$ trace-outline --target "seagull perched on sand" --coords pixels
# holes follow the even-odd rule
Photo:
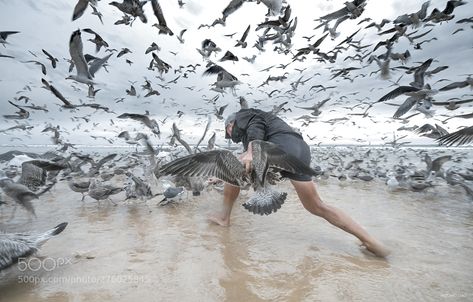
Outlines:
[[[111,185],[102,185],[104,184],[99,185],[97,180],[96,179],[92,179],[89,186],[88,195],[97,201],[107,199],[111,201],[109,196],[114,195],[119,193],[124,190],[122,189],[124,188],[109,186]]]

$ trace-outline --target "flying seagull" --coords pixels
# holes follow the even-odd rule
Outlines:
[[[250,199],[242,205],[253,214],[268,215],[277,211],[285,201],[287,194],[274,191],[267,184],[267,172],[275,168],[281,170],[301,174],[316,175],[316,172],[309,167],[305,165],[296,158],[285,153],[274,144],[266,141],[254,140],[252,144],[253,159],[251,173],[246,175],[244,166],[232,152],[227,150],[214,150],[190,155],[179,158],[162,166],[159,171],[161,175],[200,176],[214,176],[228,183],[236,186],[243,187],[247,184],[250,183],[256,191]]]
[[[69,51],[73,62],[76,67],[77,74],[68,76],[66,79],[72,79],[78,82],[90,85],[94,85],[93,77],[103,64],[109,59],[112,54],[110,54],[101,59],[96,59],[91,62],[89,67],[83,55],[83,46],[81,38],[81,34],[80,30],[77,30],[72,33],[70,40],[69,47]]]
[[[174,35],[174,34],[170,28],[168,27],[166,22],[160,5],[157,0],[151,0],[153,11],[158,21],[159,24],[152,25],[159,29],[159,34],[169,34],[170,36]],[[181,34],[181,39],[182,37],[182,32]]]
[[[130,113],[124,113],[117,117],[123,119],[127,118],[135,120],[141,122],[149,128],[151,129],[153,133],[159,136],[160,135],[160,131],[158,123],[154,119],[150,119],[147,115]]]
[[[237,45],[236,43],[235,47],[241,46],[242,48],[246,48],[247,46],[247,42],[245,41],[248,35],[250,29],[250,25],[248,25],[248,26],[240,39],[241,40],[237,40]]]

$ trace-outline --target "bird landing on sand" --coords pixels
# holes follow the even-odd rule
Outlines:
[[[249,183],[254,187],[255,193],[243,205],[247,210],[255,214],[268,215],[278,210],[284,202],[288,193],[283,193],[272,190],[267,182],[267,174],[269,170],[285,171],[296,174],[315,175],[317,173],[296,158],[285,153],[274,144],[270,142],[256,140],[252,142],[252,153],[253,157],[251,173],[247,174],[244,166],[232,152],[227,150],[214,150],[190,155],[177,159],[162,166],[160,169],[160,175],[204,176],[214,176],[232,185],[242,187]]]

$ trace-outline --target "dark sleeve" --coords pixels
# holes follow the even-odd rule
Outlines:
[[[254,140],[264,140],[266,135],[266,123],[262,116],[258,115],[254,115],[248,123],[247,132],[248,143]]]

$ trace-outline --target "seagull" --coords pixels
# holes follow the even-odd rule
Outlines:
[[[88,192],[90,184],[90,180],[84,181],[74,181],[72,176],[67,176],[66,179],[69,187],[72,191],[81,193],[82,194],[82,198],[81,201],[83,201],[85,197],[85,195],[84,193]]]
[[[181,30],[181,31],[179,35],[177,35],[177,38],[180,42],[182,45],[184,42],[183,35],[187,30],[188,29],[185,29]]]
[[[458,88],[463,88],[469,86],[473,89],[473,77],[469,76],[470,77],[467,77],[465,81],[455,82],[454,82],[439,89],[439,91],[446,91]]]
[[[89,28],[85,28],[87,29],[83,29],[83,31],[91,34],[95,35],[94,39],[89,39],[87,40],[95,44],[96,44],[96,52],[99,52],[102,46],[108,48],[109,46],[107,42],[103,40],[103,38],[98,34],[96,32]]]
[[[241,187],[245,187],[245,184],[251,183],[256,192],[243,206],[249,211],[255,214],[268,215],[278,210],[284,202],[287,196],[287,193],[276,192],[269,187],[266,180],[268,170],[277,169],[294,173],[316,175],[316,172],[306,166],[296,158],[287,154],[280,149],[273,143],[259,140],[253,140],[252,146],[253,159],[251,173],[246,175],[244,166],[232,152],[227,150],[215,150],[198,153],[182,157],[161,166],[159,170],[160,175],[203,176],[214,176],[230,184]]]
[[[222,67],[218,65],[212,65],[206,70],[205,70],[203,74],[206,75],[217,74],[217,80],[214,84],[217,88],[221,89],[229,87],[232,88],[237,85],[241,83],[236,77],[227,71]]]
[[[168,27],[166,22],[160,5],[157,0],[151,0],[152,8],[155,15],[158,20],[158,24],[154,24],[153,26],[157,27],[159,30],[159,34],[169,34],[170,36],[174,35],[174,34],[170,28]],[[181,39],[182,37],[182,31],[181,33]]]
[[[31,214],[36,217],[36,215],[33,204],[30,202],[34,199],[38,199],[38,195],[33,192],[26,186],[22,184],[13,182],[13,180],[8,178],[3,178],[5,179],[0,179],[0,186],[5,194],[13,199],[16,203],[20,205],[27,210]]]
[[[444,128],[437,124],[435,124],[435,127],[430,124],[425,124],[416,130],[415,129],[415,133],[420,134],[423,136],[436,139],[443,136],[448,134],[448,131],[444,129]]]
[[[6,119],[27,119],[30,115],[30,113],[26,110],[15,104],[10,101],[8,101],[9,103],[19,109],[19,111],[15,113],[17,114],[15,115],[4,115],[2,116]]]
[[[57,68],[56,67],[58,60],[58,59],[54,57],[45,50],[43,48],[42,51],[48,58],[51,62],[53,68]]]
[[[164,198],[157,204],[162,205],[166,205],[170,203],[170,199],[172,199],[176,197],[181,195],[184,191],[184,188],[182,187],[169,187],[162,193],[156,195],[164,195]]]
[[[36,253],[43,244],[51,238],[61,233],[66,227],[68,223],[65,222],[58,225],[49,231],[36,235],[21,233],[12,234],[4,233],[0,233],[0,271],[5,269],[15,264],[19,259],[23,259]]]
[[[243,59],[252,64],[256,63],[255,62],[255,60],[257,56],[255,55],[254,54],[251,58],[247,57],[243,57]]]
[[[237,45],[236,43],[235,47],[241,46],[242,48],[246,48],[247,46],[247,42],[245,41],[248,35],[250,29],[250,25],[248,25],[248,26],[240,39],[241,40],[237,40]]]
[[[132,15],[134,18],[139,17],[140,19],[143,23],[147,23],[147,19],[144,13],[143,7],[146,2],[147,1],[131,0],[123,0],[123,2],[119,3],[115,1],[110,2],[109,5],[115,6],[116,7],[121,11],[126,14]]]
[[[96,59],[91,62],[90,66],[88,66],[83,54],[83,46],[81,38],[81,34],[80,30],[77,30],[72,33],[70,40],[69,46],[69,50],[72,60],[76,67],[77,74],[68,76],[66,79],[71,79],[84,84],[93,85],[93,77],[103,64],[106,63],[112,54],[110,54],[101,59]]]
[[[122,48],[120,52],[117,54],[117,58],[122,56],[128,53],[129,53],[133,52],[128,48]]]
[[[308,107],[302,107],[294,106],[297,108],[308,110],[312,110],[311,115],[315,116],[319,116],[321,113],[320,109],[326,102],[330,100],[330,98],[327,98],[317,103],[312,106]]]
[[[235,56],[232,52],[228,51],[224,54],[224,56],[218,61],[228,61],[226,60],[233,61],[237,61],[239,60],[237,56]]]
[[[134,198],[139,198],[143,200],[145,199],[153,196],[150,186],[144,182],[141,178],[137,177],[130,172],[126,172],[125,174],[129,179],[129,184],[125,189],[127,197],[127,199]]]
[[[38,61],[32,60],[28,60],[30,61],[26,61],[22,63],[33,63],[37,65],[41,66],[41,70],[44,75],[48,75],[47,74],[46,66],[42,63]]]
[[[160,136],[160,131],[158,123],[153,119],[151,119],[146,115],[131,113],[124,113],[117,117],[122,119],[127,118],[128,118],[141,122],[145,125],[152,130],[153,133],[159,136]]]
[[[351,2],[345,2],[345,7],[334,12],[321,17],[320,18],[320,19],[329,21],[341,18],[347,15],[352,19],[354,19],[360,16],[363,12],[366,5],[366,0],[355,0]]]
[[[400,86],[396,88],[387,94],[382,97],[375,103],[384,102],[388,100],[393,99],[399,96],[404,94],[409,96],[393,115],[394,118],[399,118],[410,110],[413,106],[437,93],[437,90],[433,90],[428,84],[424,85],[424,76],[426,71],[429,67],[433,60],[434,59],[428,59],[418,67],[415,69],[414,76],[414,82],[410,83],[410,86]]]
[[[95,5],[90,4],[90,5],[93,10],[92,14],[97,16],[102,24],[104,24],[102,18],[103,16],[101,12],[99,12],[95,6]]]
[[[93,178],[90,182],[89,190],[88,191],[88,195],[97,201],[107,199],[112,195],[114,195],[119,193],[124,190],[123,189],[118,187],[113,187],[109,185],[99,185],[97,180]]]
[[[146,49],[145,54],[147,54],[153,51],[155,51],[155,50],[159,52],[161,49],[155,42],[151,42],[153,43]]]
[[[217,108],[215,113],[216,117],[220,120],[223,120],[223,115],[224,111],[228,105],[229,104],[222,106],[217,110]]]

